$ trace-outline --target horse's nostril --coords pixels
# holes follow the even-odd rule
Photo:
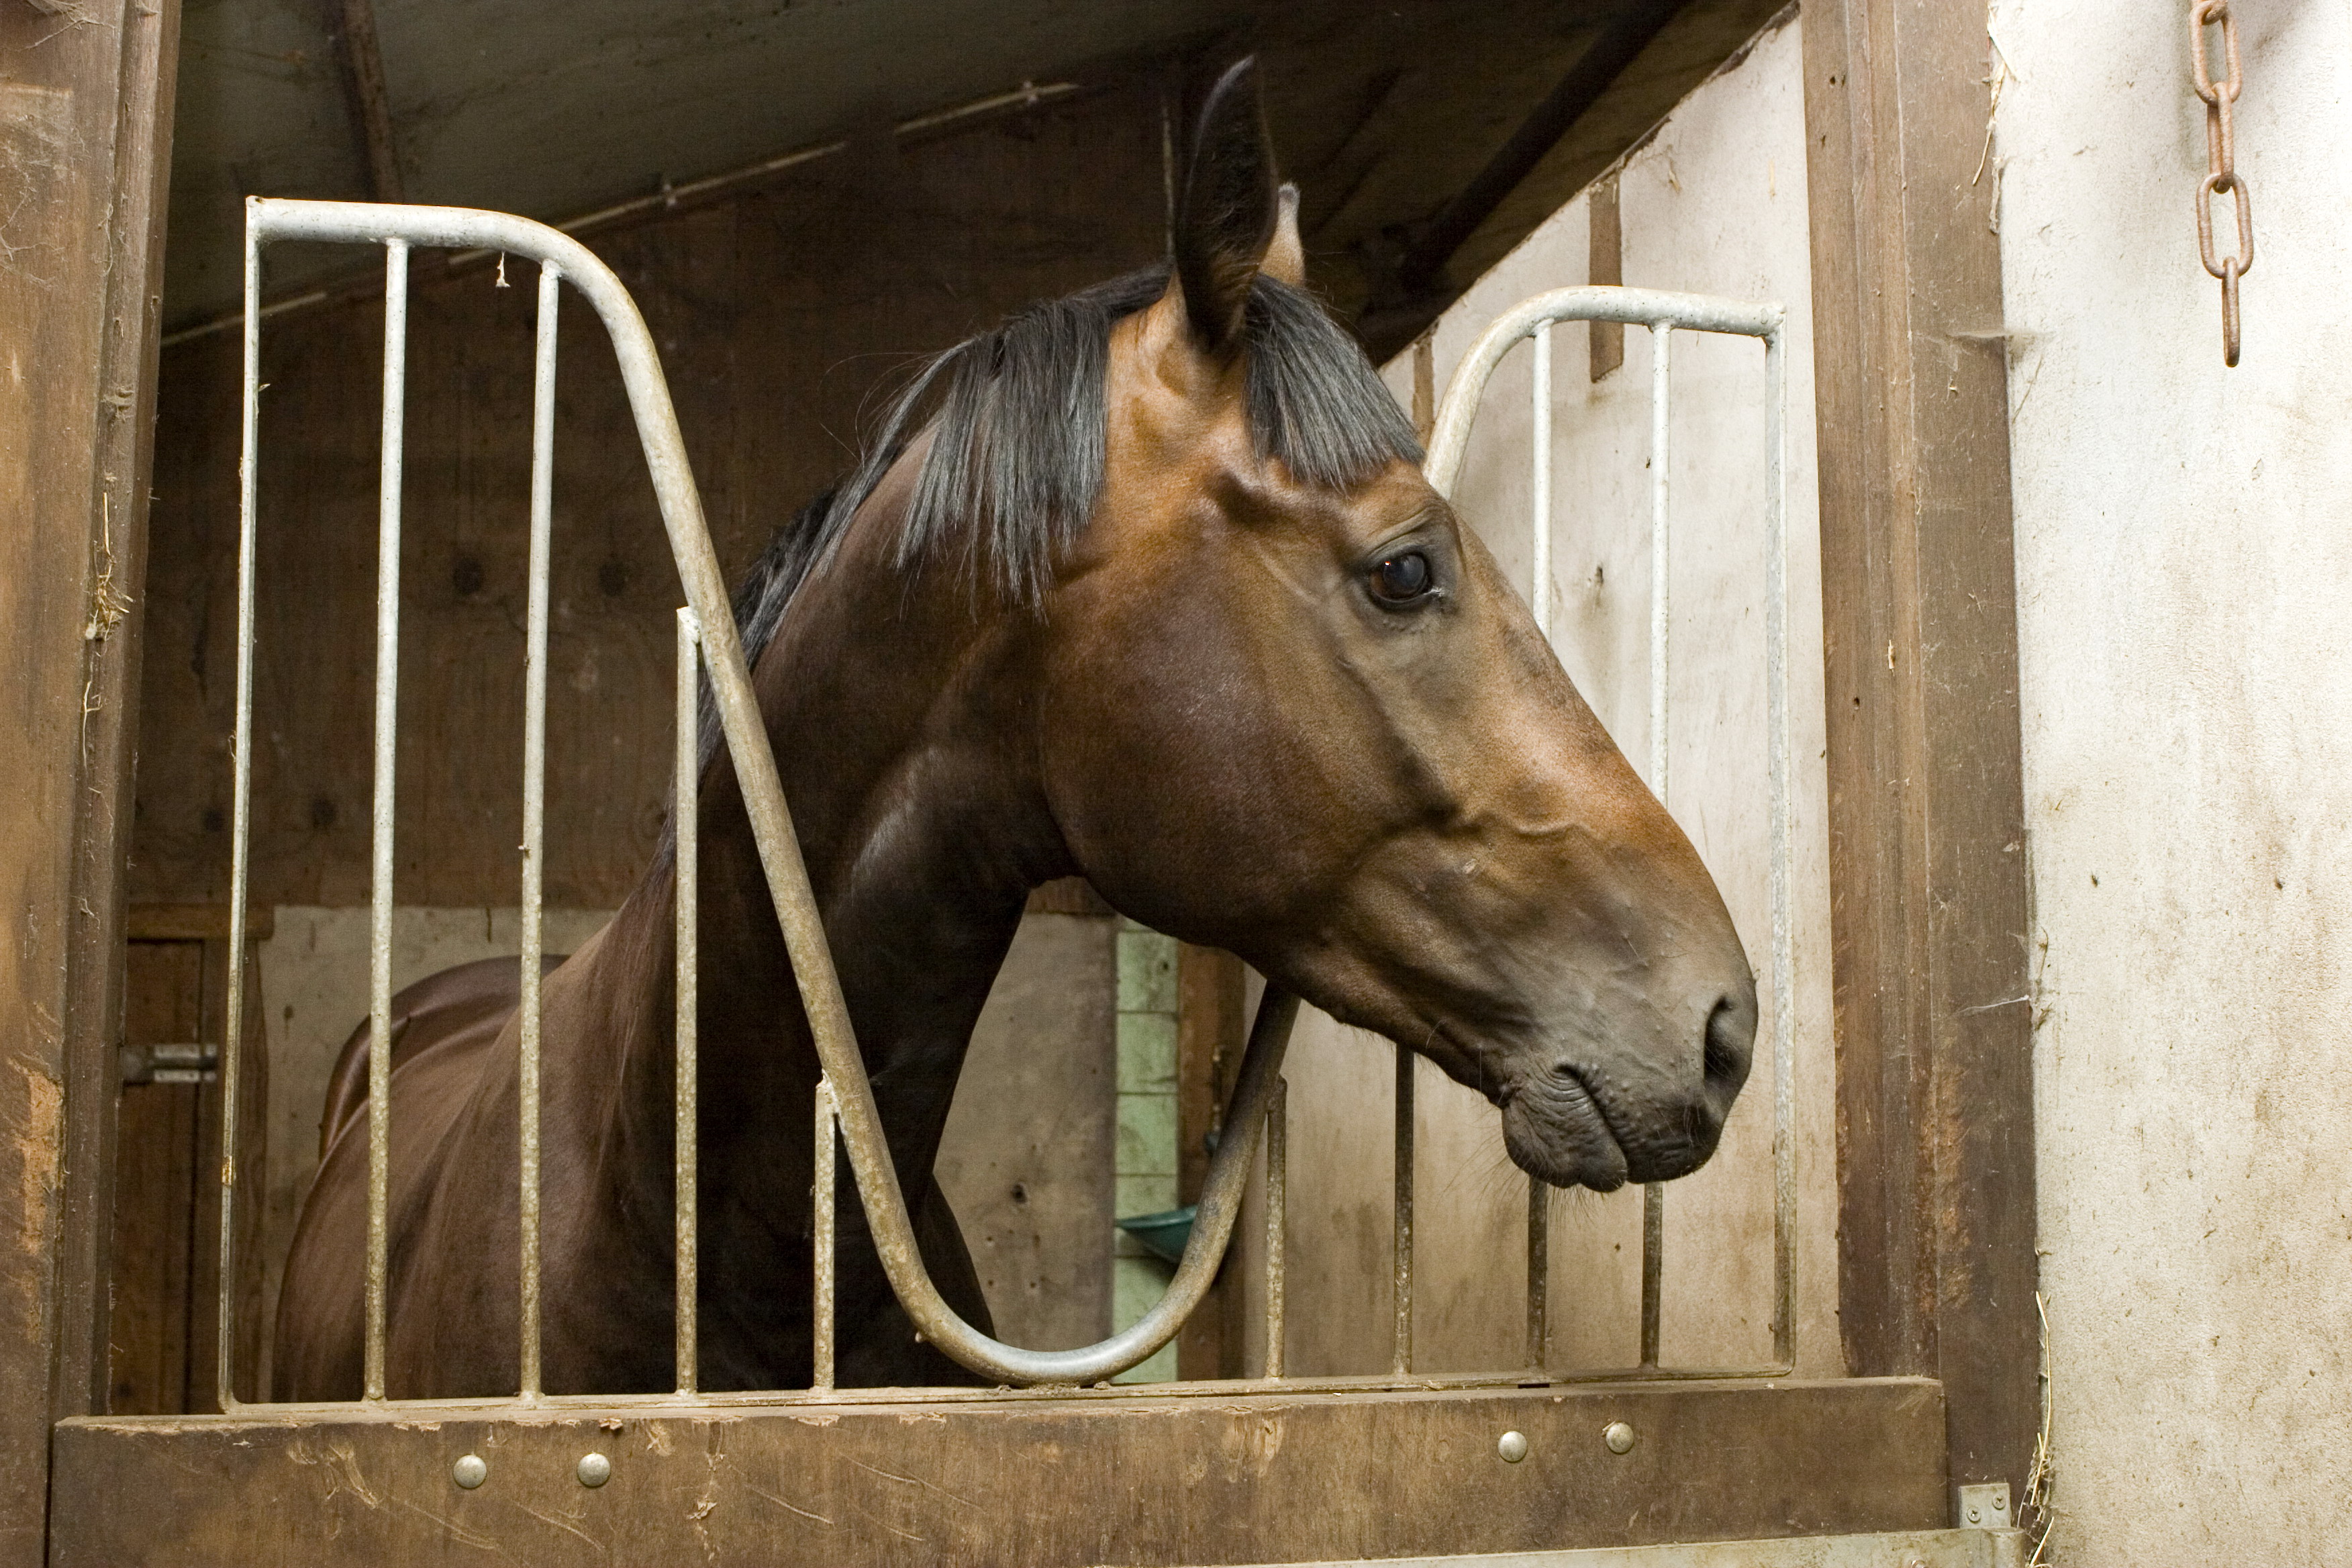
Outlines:
[[[1753,1030],[1741,1028],[1738,1007],[1729,996],[1719,999],[1710,1014],[1704,1034],[1703,1069],[1709,1087],[1726,1087],[1736,1091],[1748,1075],[1753,1041]]]

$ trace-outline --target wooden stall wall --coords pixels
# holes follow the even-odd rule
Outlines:
[[[1159,258],[1166,226],[1160,91],[1141,80],[909,145],[881,138],[742,195],[593,240],[637,300],[660,345],[718,551],[730,574],[854,458],[863,416],[895,373],[1022,305]],[[517,895],[533,268],[518,262],[449,273],[424,257],[413,269],[404,526],[398,894],[401,904],[458,907],[511,905]],[[253,893],[256,904],[354,906],[367,900],[381,304],[370,300],[272,318],[263,336]],[[667,806],[674,607],[682,598],[609,348],[592,313],[575,299],[565,308],[556,434],[546,895],[551,906],[614,907],[646,865]],[[151,614],[132,890],[142,901],[212,902],[226,898],[236,501],[238,344],[225,331],[173,347],[163,360]]]
[[[1160,83],[1143,77],[921,142],[878,136],[754,189],[591,239],[639,302],[659,344],[722,565],[740,574],[782,523],[847,468],[877,401],[913,363],[1025,304],[1160,258],[1166,222]],[[252,900],[278,923],[258,958],[274,1088],[263,1255],[273,1280],[315,1160],[317,1110],[331,1055],[365,1008],[382,306],[377,297],[274,316],[264,326]],[[404,534],[395,983],[515,946],[520,868],[523,628],[534,269],[520,260],[456,267],[427,252],[413,262]],[[574,946],[624,899],[650,858],[668,807],[675,607],[682,598],[608,343],[576,296],[564,304],[557,421],[548,771],[550,952]],[[981,1028],[941,1163],[1006,1331],[1060,1345],[1097,1338],[1109,1325],[1112,917],[1093,900],[1032,915]],[[143,901],[218,905],[227,897],[237,502],[238,341],[228,331],[174,345],[163,358],[132,897]],[[1050,1098],[1063,1106],[1048,1125],[1025,1113]],[[380,268],[377,255],[352,247],[352,268]]]

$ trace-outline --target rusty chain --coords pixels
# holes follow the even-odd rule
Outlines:
[[[2205,270],[2221,282],[2225,364],[2234,367],[2240,359],[2240,280],[2253,263],[2253,242],[2249,196],[2245,183],[2234,169],[2233,107],[2242,88],[2241,58],[2230,0],[2190,0],[2190,31],[2193,88],[2206,107],[2206,125],[2209,145],[2209,174],[2200,184],[2195,207],[2200,255]],[[2237,229],[2237,253],[2216,258],[2210,205],[2217,193],[2232,196]],[[2228,72],[2221,81],[2212,79],[2207,52],[2207,27],[2219,25]]]

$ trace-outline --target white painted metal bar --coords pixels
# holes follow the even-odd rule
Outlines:
[[[1266,1111],[1265,1152],[1265,1348],[1263,1375],[1270,1380],[1284,1377],[1286,1296],[1286,1080],[1277,1076]]]
[[[1414,1052],[1398,1044],[1394,1058],[1392,1339],[1392,1371],[1400,1375],[1410,1373],[1412,1356],[1415,1138]]]
[[[1527,1365],[1532,1370],[1542,1370],[1549,1361],[1549,1216],[1550,1186],[1539,1178],[1529,1176],[1528,1193],[1527,1248]]]
[[[1529,607],[1539,636],[1550,644],[1553,594],[1551,564],[1552,384],[1551,321],[1538,321],[1531,331],[1530,487],[1529,520],[1531,532]],[[1549,1220],[1548,1186],[1539,1178],[1529,1176],[1527,1223],[1527,1359],[1529,1368],[1542,1368],[1548,1357]]]
[[[1531,562],[1529,606],[1538,632],[1550,641],[1552,595],[1550,557],[1552,433],[1552,363],[1550,321],[1542,321],[1531,331],[1531,495],[1530,500]]]
[[[1524,337],[1536,339],[1535,475],[1538,521],[1549,517],[1550,422],[1547,327],[1559,320],[1610,321],[1649,328],[1654,347],[1651,414],[1652,616],[1650,645],[1650,784],[1663,804],[1668,784],[1668,663],[1671,607],[1670,334],[1675,329],[1729,333],[1762,339],[1766,349],[1768,463],[1767,616],[1773,1010],[1774,1364],[1768,1372],[1786,1373],[1795,1363],[1795,1177],[1793,1058],[1793,942],[1790,883],[1793,826],[1788,639],[1785,311],[1779,306],[1655,290],[1597,286],[1554,290],[1522,301],[1494,321],[1456,366],[1438,411],[1423,471],[1441,494],[1454,491],[1485,385],[1504,355]],[[1659,1372],[1663,1284],[1663,1189],[1653,1184],[1644,1191],[1641,1370]],[[1549,634],[1549,528],[1535,524],[1538,573],[1528,600],[1540,627]],[[1528,1231],[1531,1259],[1538,1239],[1532,1194]],[[1530,1293],[1530,1337],[1538,1303]]]
[[[1670,807],[1669,644],[1671,619],[1671,462],[1670,370],[1673,321],[1668,317],[1651,323],[1653,373],[1651,398],[1651,602],[1649,666],[1649,784],[1660,805]],[[1662,1312],[1664,1191],[1660,1184],[1644,1186],[1640,1330],[1642,1366],[1659,1365]]]
[[[674,1063],[676,1105],[674,1136],[677,1390],[682,1394],[693,1394],[698,1387],[698,745],[699,628],[691,608],[677,611],[677,664],[674,811],[675,963]]]
[[[373,816],[369,1083],[369,1186],[364,1368],[365,1398],[385,1398],[390,1129],[392,921],[394,905],[402,459],[404,412],[408,243],[395,237],[387,242],[381,453]]]
[[[257,516],[257,453],[260,290],[259,237],[248,229],[244,250],[245,321],[243,329],[235,712],[232,737],[233,789],[228,971],[219,1082],[223,1120],[216,1322],[216,1395],[222,1411],[233,1411],[239,1404],[235,1394],[236,1181],[237,1169],[239,1080],[245,1025],[245,955],[247,948],[251,787],[251,731],[255,605],[255,549]]]
[[[1791,758],[1786,470],[1786,349],[1780,331],[1766,338],[1768,395],[1767,627],[1772,937],[1774,1243],[1775,1310],[1772,1325],[1776,1363],[1794,1366],[1796,1182],[1794,1138],[1794,995],[1792,877],[1794,792]]]
[[[830,1080],[821,1077],[816,1089],[813,1171],[813,1391],[829,1392],[835,1384],[836,1236],[835,1196],[836,1176],[836,1106]]]
[[[541,263],[536,319],[527,613],[519,1027],[520,1394],[528,1400],[541,1394],[541,1056],[542,1016],[545,723],[551,530],[552,439],[561,270],[551,263]]]

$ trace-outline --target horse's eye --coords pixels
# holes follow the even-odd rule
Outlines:
[[[1420,597],[1430,589],[1433,575],[1428,558],[1418,551],[1389,557],[1378,563],[1371,573],[1370,586],[1374,596],[1387,603],[1400,604]]]

